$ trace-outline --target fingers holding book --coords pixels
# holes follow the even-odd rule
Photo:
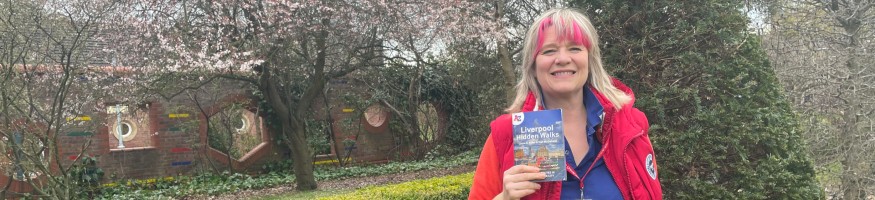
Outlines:
[[[504,177],[503,181],[504,189],[499,196],[504,196],[504,198],[495,198],[498,199],[519,199],[525,196],[533,193],[540,188],[540,185],[532,181],[541,180],[546,178],[546,174],[541,172],[539,168],[537,167],[522,165],[517,165],[510,168],[504,172]]]

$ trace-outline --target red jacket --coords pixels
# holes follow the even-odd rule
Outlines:
[[[662,199],[662,192],[658,177],[655,155],[648,134],[649,124],[645,115],[640,111],[632,106],[634,102],[634,93],[627,87],[616,79],[612,81],[614,86],[631,96],[633,100],[622,106],[621,110],[616,110],[612,103],[599,92],[593,89],[593,92],[603,106],[605,115],[601,131],[596,133],[603,147],[605,163],[620,191],[625,199]],[[511,118],[509,114],[503,114],[491,122],[491,133],[483,148],[474,177],[474,181],[468,199],[492,199],[502,191],[503,187],[502,181],[504,172],[514,165]],[[522,199],[559,199],[561,191],[562,182],[542,182],[540,190]],[[535,109],[535,97],[530,92],[523,106],[522,111],[531,111]]]

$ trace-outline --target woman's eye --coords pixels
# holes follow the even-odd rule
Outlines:
[[[556,50],[550,49],[546,50],[543,50],[542,53],[544,55],[548,55],[552,54],[556,52]]]
[[[582,48],[577,47],[574,47],[570,48],[570,51],[573,52],[581,52],[582,50]]]

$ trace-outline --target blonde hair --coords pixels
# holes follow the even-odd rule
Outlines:
[[[510,113],[519,112],[529,92],[534,93],[538,102],[543,102],[543,98],[541,95],[540,88],[536,79],[535,68],[534,64],[540,41],[545,28],[553,28],[560,34],[560,38],[570,39],[582,32],[585,46],[587,46],[589,62],[588,65],[588,77],[587,82],[596,90],[603,94],[613,105],[618,111],[622,106],[631,101],[631,97],[622,91],[616,88],[612,83],[612,78],[603,67],[601,59],[598,36],[592,24],[588,18],[579,12],[575,10],[567,8],[560,8],[558,9],[551,9],[535,19],[527,32],[522,53],[522,65],[520,65],[521,76],[516,86],[516,95],[510,106],[505,111]]]

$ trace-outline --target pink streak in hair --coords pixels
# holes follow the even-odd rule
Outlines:
[[[589,39],[584,35],[582,30],[577,23],[572,23],[571,29],[564,32],[560,32],[559,39],[560,41],[569,39],[576,44],[580,44],[589,49],[592,47]],[[537,45],[533,56],[537,56],[539,54],[544,42],[544,38],[546,29],[551,27],[553,24],[552,18],[546,18],[540,23],[537,34]]]

